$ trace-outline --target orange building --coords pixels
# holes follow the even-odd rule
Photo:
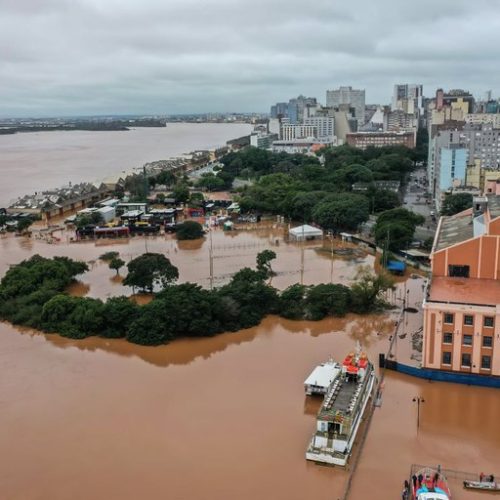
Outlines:
[[[424,318],[422,362],[424,368],[493,376],[500,376],[500,195],[490,194],[484,197],[474,198],[473,208],[450,217],[441,217],[436,234],[431,255],[432,275],[423,305]]]

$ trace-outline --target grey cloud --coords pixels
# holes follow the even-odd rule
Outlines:
[[[266,111],[272,102],[287,99],[299,93],[314,95],[324,102],[325,89],[348,84],[367,89],[367,102],[389,102],[393,83],[405,81],[422,82],[428,96],[439,86],[468,88],[476,94],[490,88],[499,95],[500,3],[495,0],[422,0],[418,2],[405,0],[318,0],[306,3],[302,0],[174,0],[0,0],[0,115],[127,113],[162,113],[243,110]]]

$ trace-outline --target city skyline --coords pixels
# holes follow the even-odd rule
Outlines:
[[[167,114],[221,112],[266,112],[272,103],[301,94],[315,96],[323,103],[325,90],[345,86],[366,90],[366,103],[390,104],[394,83],[423,83],[425,95],[433,95],[436,88],[465,88],[479,96],[491,89],[494,95],[499,95],[496,44],[500,37],[498,27],[500,7],[484,0],[475,2],[443,0],[437,4],[423,0],[414,11],[398,0],[384,0],[375,4],[366,0],[356,0],[340,6],[321,0],[306,9],[296,0],[283,4],[276,1],[257,0],[250,5],[239,1],[218,0],[174,2],[156,0],[112,2],[53,0],[42,5],[32,0],[17,2],[3,0],[0,4],[0,43],[3,49],[0,116],[35,116],[121,114]],[[474,32],[479,24],[481,28],[481,38]]]

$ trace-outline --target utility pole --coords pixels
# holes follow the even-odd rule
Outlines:
[[[302,233],[301,252],[301,272],[300,270],[301,278],[301,285],[303,285],[304,271],[304,245],[305,241],[304,228],[304,224],[302,227]]]
[[[333,232],[330,233],[331,249],[331,257],[330,276],[330,282],[332,285],[333,281],[333,254],[334,256],[333,249]]]
[[[423,398],[419,396],[418,397],[414,397],[412,401],[417,403],[417,433],[418,433],[420,418],[420,404],[425,402],[424,398]]]
[[[209,231],[209,240],[210,244],[209,249],[209,261],[210,281],[210,288],[212,291],[213,287],[213,257],[212,232],[212,228],[210,228]]]

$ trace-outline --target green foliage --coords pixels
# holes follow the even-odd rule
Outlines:
[[[178,240],[191,240],[198,239],[204,236],[204,232],[203,228],[201,224],[195,221],[188,220],[177,226],[176,232],[176,236]]]
[[[119,252],[115,251],[109,251],[104,253],[99,256],[99,259],[103,261],[108,262],[114,259],[119,257]]]
[[[267,249],[258,253],[256,259],[257,266],[257,270],[266,278],[272,276],[273,274],[271,263],[272,260],[276,259],[276,253],[271,250]]]
[[[135,287],[152,292],[154,287],[164,288],[177,280],[179,275],[177,268],[171,264],[170,260],[162,254],[156,253],[146,253],[127,263],[128,273],[123,282],[124,285]]]
[[[119,269],[125,265],[125,261],[117,257],[115,257],[110,261],[108,265],[110,269],[115,270],[117,275],[119,274]]]
[[[21,233],[25,231],[33,224],[34,220],[30,217],[25,217],[23,218],[18,220],[17,223],[17,231]]]
[[[401,203],[399,195],[393,191],[387,190],[379,190],[372,188],[368,190],[367,195],[370,201],[371,208],[373,212],[377,213],[393,209],[401,206]]]
[[[375,240],[378,246],[393,251],[398,251],[402,249],[407,248],[413,239],[414,232],[417,226],[425,221],[424,217],[411,211],[401,208],[391,209],[380,214],[374,229],[375,236]],[[387,238],[389,243],[387,244]]]
[[[62,257],[46,259],[37,255],[9,269],[0,283],[0,319],[77,339],[98,335],[108,338],[125,338],[132,342],[147,345],[158,345],[183,336],[197,337],[212,335],[224,331],[233,331],[257,325],[266,314],[278,313],[287,318],[317,320],[330,315],[341,316],[350,311],[369,312],[381,306],[380,294],[391,285],[385,276],[373,276],[367,270],[351,288],[338,284],[323,284],[308,287],[296,284],[281,293],[264,282],[264,270],[269,271],[274,252],[259,254],[260,271],[244,268],[236,273],[228,284],[212,292],[192,283],[169,286],[155,296],[147,305],[139,306],[125,297],[113,297],[104,303],[97,299],[68,296],[64,291],[74,277],[87,269],[87,265]],[[178,271],[162,254],[145,254],[129,263],[129,280],[135,273],[143,279],[137,286],[150,289],[155,285],[165,286],[177,279]]]
[[[104,219],[103,220],[103,215],[99,212],[95,211],[88,214],[83,214],[78,216],[75,221],[75,224],[78,229],[80,229],[90,225],[98,225],[102,223]]]
[[[459,193],[457,194],[451,194],[446,196],[443,202],[441,210],[441,214],[448,216],[454,215],[472,207],[473,202],[473,198],[472,194],[468,193]]]
[[[230,283],[218,290],[218,296],[220,301],[221,317],[221,322],[227,330],[233,331],[257,325],[264,316],[276,310],[278,303],[278,295],[275,289],[265,284],[262,280],[262,275],[257,271],[253,271],[249,269],[243,269],[233,277]]]
[[[312,213],[313,220],[325,229],[332,229],[336,231],[345,229],[348,230],[356,230],[358,226],[369,218],[369,204],[368,200],[365,196],[349,193],[343,193],[320,203],[316,206]]]
[[[394,283],[390,276],[383,272],[379,274],[375,274],[368,268],[363,268],[358,272],[357,281],[351,286],[351,298],[352,308],[355,312],[362,313],[366,313],[375,309],[381,304],[381,294],[388,289],[393,287]]]
[[[280,294],[279,301],[279,312],[281,316],[290,319],[303,319],[305,316],[305,307],[306,303],[305,301],[307,289],[306,285],[294,284],[287,288]]]
[[[319,320],[329,316],[343,316],[350,310],[351,293],[349,288],[340,284],[319,284],[308,289],[305,301],[306,318],[313,320]]]
[[[166,170],[159,173],[159,174],[154,177],[150,179],[150,184],[154,186],[160,184],[158,185],[162,185],[171,186],[175,184],[177,180],[176,176],[173,172]]]
[[[178,203],[187,203],[190,197],[190,194],[188,185],[184,182],[178,182],[174,187],[172,192],[172,196],[176,201]]]
[[[220,178],[212,173],[203,174],[196,184],[197,187],[204,188],[210,191],[214,191],[221,190],[225,189],[225,183],[224,179]]]
[[[109,299],[104,303],[104,307],[102,311],[103,319],[103,327],[100,333],[101,336],[108,338],[121,338],[126,336],[126,332],[129,330],[130,326],[139,316],[141,312],[141,308],[128,298],[123,296],[119,297],[113,297]]]

